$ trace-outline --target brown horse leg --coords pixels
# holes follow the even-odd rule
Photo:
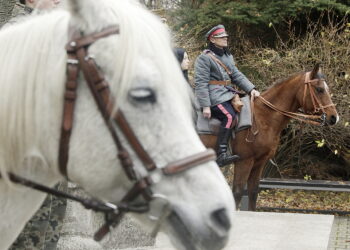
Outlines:
[[[248,210],[250,211],[254,211],[256,210],[256,206],[259,190],[259,184],[262,173],[263,170],[267,160],[270,157],[264,157],[263,159],[259,159],[254,165],[250,174],[248,181],[248,193],[249,201]]]
[[[253,164],[253,159],[250,159],[246,160],[239,161],[235,164],[234,171],[233,192],[237,210],[240,206],[241,201],[243,194],[244,188],[250,174],[251,169]]]

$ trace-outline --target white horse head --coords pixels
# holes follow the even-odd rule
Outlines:
[[[192,123],[191,110],[191,93],[172,52],[168,33],[160,20],[136,3],[120,0],[71,0],[67,2],[69,11],[59,10],[31,18],[20,24],[9,27],[0,32],[0,87],[0,143],[0,169],[3,176],[10,171],[40,183],[52,186],[63,178],[58,169],[58,151],[63,109],[63,100],[67,55],[64,48],[68,41],[68,27],[71,26],[85,34],[99,31],[109,26],[119,24],[120,34],[106,37],[95,42],[88,50],[105,76],[117,101],[115,109],[121,109],[142,145],[159,167],[205,150],[197,135]],[[152,187],[152,192],[165,197],[169,202],[171,213],[161,226],[178,249],[221,249],[226,244],[231,226],[234,202],[229,188],[216,163],[212,161],[170,177],[160,175],[158,180]],[[127,178],[118,159],[115,145],[82,75],[79,82],[73,130],[70,142],[68,173],[70,180],[78,184],[95,197],[111,202],[118,202],[133,185]],[[0,232],[0,249],[7,248],[14,240],[26,222],[40,205],[44,195],[26,188],[22,188],[0,179]],[[122,142],[131,154],[138,177],[143,177],[149,174],[123,136]],[[149,220],[147,213],[136,217],[147,227],[153,227],[154,223]]]

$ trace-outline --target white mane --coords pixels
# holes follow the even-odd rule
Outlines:
[[[22,165],[25,156],[32,153],[27,151],[29,147],[35,152],[38,145],[42,149],[46,142],[38,141],[39,135],[43,129],[49,116],[55,116],[62,112],[62,107],[58,104],[62,103],[63,84],[65,76],[65,64],[66,56],[62,45],[67,40],[66,29],[69,17],[67,12],[57,11],[57,12],[29,19],[18,25],[6,28],[0,32],[0,56],[2,59],[0,63],[0,74],[1,78],[0,91],[3,95],[0,99],[0,115],[2,122],[0,124],[0,138],[1,142],[0,150],[1,154],[0,161],[0,166],[2,171],[11,169]],[[46,105],[53,101],[57,104],[57,108],[56,113],[43,113],[46,108],[53,108]],[[11,149],[12,153],[4,155],[4,151]],[[47,100],[53,96],[56,100]],[[56,91],[54,96],[51,91]]]
[[[67,43],[68,27],[70,20],[70,14],[64,10],[57,10],[45,14],[28,18],[25,22],[8,27],[0,32],[0,58],[4,58],[0,63],[0,75],[2,80],[0,87],[0,116],[2,121],[7,121],[0,123],[0,169],[2,173],[22,165],[27,155],[33,155],[45,149],[45,141],[38,141],[45,136],[38,136],[44,132],[48,120],[52,120],[49,116],[54,116],[61,119],[62,111],[66,64],[66,53],[63,46]],[[176,60],[171,53],[169,35],[165,27],[153,16],[141,7],[135,8],[135,4],[124,0],[109,0],[105,5],[101,2],[98,7],[84,8],[78,11],[91,11],[91,20],[85,23],[78,19],[71,20],[74,25],[85,29],[85,34],[100,30],[108,26],[118,24],[120,28],[120,34],[116,37],[100,40],[114,39],[118,45],[111,48],[106,47],[106,51],[101,54],[97,63],[103,69],[113,68],[112,72],[105,72],[117,100],[124,101],[134,73],[140,69],[136,67],[139,54],[145,51],[152,51],[149,57],[156,58],[161,75],[177,77],[176,85],[170,84],[175,80],[162,82],[163,88],[174,89],[174,98],[168,102],[176,103],[183,107],[183,114],[190,114],[190,101],[188,87],[180,74],[171,74],[178,69]],[[103,11],[104,22],[95,23],[95,13],[101,12]],[[53,106],[47,107],[52,102],[56,103],[54,112],[45,112],[45,110],[52,110]],[[169,65],[169,60],[164,60],[164,54],[168,58],[174,58],[173,63]],[[10,155],[4,153],[10,147],[14,153]],[[46,166],[55,166],[56,162],[45,162]],[[9,133],[17,137],[8,137]],[[58,152],[46,152],[51,155]],[[95,51],[93,45],[90,51]],[[51,124],[59,130],[56,124]],[[22,71],[29,72],[23,75]],[[181,96],[175,96],[180,92]],[[39,153],[37,157],[42,158]],[[113,63],[113,67],[109,65]]]

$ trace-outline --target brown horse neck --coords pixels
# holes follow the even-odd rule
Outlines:
[[[304,74],[300,74],[284,81],[276,84],[261,94],[263,97],[272,104],[279,109],[284,111],[295,112],[301,107],[296,97],[299,91],[304,88]],[[268,107],[260,101],[256,104],[257,114],[260,114],[258,119],[266,120],[267,124],[272,128],[276,129],[277,131],[281,131],[287,124],[289,122],[290,118],[279,113],[275,111]]]

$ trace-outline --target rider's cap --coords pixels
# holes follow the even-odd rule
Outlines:
[[[212,37],[218,38],[223,37],[228,37],[228,34],[227,34],[224,26],[220,24],[216,26],[211,29],[206,33],[205,38],[208,40]]]

